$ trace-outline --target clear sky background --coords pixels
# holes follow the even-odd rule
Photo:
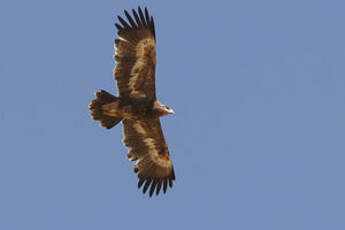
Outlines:
[[[297,0],[279,1],[270,0],[202,1],[63,1],[2,1],[0,11],[0,141],[0,230],[68,230],[159,229],[205,229],[266,230],[345,229],[345,2],[340,0],[318,1]],[[103,89],[116,94],[116,87],[112,78],[116,15],[123,15],[123,9],[131,9],[146,5],[155,19],[157,39],[157,92],[160,100],[174,109],[177,114],[162,118],[163,127],[175,168],[177,180],[174,187],[164,195],[150,198],[137,189],[137,179],[133,171],[133,164],[126,159],[127,150],[122,144],[122,124],[110,130],[103,129],[89,116],[88,105],[95,91]]]

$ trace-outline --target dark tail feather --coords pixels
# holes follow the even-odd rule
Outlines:
[[[111,104],[115,102],[119,102],[118,98],[103,90],[100,91],[95,93],[96,97],[94,100],[92,100],[89,106],[92,118],[99,121],[101,126],[106,128],[109,129],[116,125],[117,124],[122,120],[122,117],[114,115],[115,116],[106,115],[103,113],[107,113],[106,108],[108,107],[103,105]],[[114,106],[110,106],[109,108],[115,109],[113,108],[117,105],[115,103]]]

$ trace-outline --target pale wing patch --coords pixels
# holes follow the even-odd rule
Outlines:
[[[118,38],[123,41],[128,42],[128,40],[127,40],[121,36],[118,37]]]
[[[145,58],[143,57],[148,54],[144,53],[146,52],[146,49],[155,49],[155,42],[153,38],[147,38],[142,40],[137,44],[136,48],[137,54],[138,59],[139,58]]]
[[[167,159],[163,158],[165,157],[160,156],[157,150],[157,148],[155,144],[155,140],[151,138],[146,138],[144,141],[146,145],[149,149],[150,155],[151,160],[160,165],[167,168],[171,167],[171,162]]]
[[[119,44],[118,46],[115,42],[114,47],[115,52],[114,57],[117,56],[119,56],[122,57],[126,55],[122,52],[126,51],[126,50],[116,47],[119,46]],[[119,40],[121,40],[121,42],[126,43],[128,43],[128,41],[121,37],[119,37]]]
[[[155,51],[155,43],[154,39],[150,38],[148,38],[140,41],[136,46],[136,57],[137,59],[131,71],[131,77],[128,84],[129,88],[131,91],[131,96],[134,97],[146,97],[146,96],[143,92],[139,92],[137,89],[142,85],[145,80],[145,78],[148,73],[147,73],[148,58],[153,58],[152,60],[155,65],[156,60],[155,59],[155,55],[153,55]]]
[[[145,130],[139,122],[136,123],[135,122],[133,126],[139,134],[146,135],[146,131]]]
[[[139,59],[135,62],[134,66],[131,71],[131,77],[128,84],[129,88],[131,91],[131,96],[135,98],[143,97],[147,97],[146,96],[144,93],[137,90],[136,90],[142,83],[145,79],[140,79],[140,76],[143,71],[145,67],[145,62],[144,58],[137,58]]]

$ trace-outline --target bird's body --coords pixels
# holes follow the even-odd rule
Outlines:
[[[107,112],[103,114],[115,117],[118,116],[126,118],[136,119],[140,119],[144,117],[157,118],[174,112],[158,101],[148,100],[144,98],[140,99],[121,98],[117,98],[117,101],[103,105],[103,110]]]
[[[101,126],[109,129],[121,122],[123,123],[124,135],[124,144],[131,149],[127,155],[130,161],[136,161],[134,168],[135,172],[138,173],[139,181],[138,186],[140,187],[144,184],[143,192],[145,193],[150,186],[150,196],[156,191],[157,196],[162,186],[164,192],[166,192],[168,184],[171,188],[175,177],[173,167],[171,162],[168,148],[163,135],[160,122],[159,117],[173,113],[173,110],[162,104],[157,100],[155,90],[155,67],[156,63],[155,34],[153,18],[149,16],[148,12],[146,8],[144,14],[139,6],[138,12],[133,10],[134,21],[127,11],[125,11],[129,24],[122,18],[118,17],[122,25],[115,24],[118,29],[119,38],[115,40],[115,59],[117,64],[114,70],[114,78],[116,79],[118,88],[118,96],[114,96],[106,91],[102,90],[96,93],[96,99],[93,99],[89,107],[93,119],[100,121]]]

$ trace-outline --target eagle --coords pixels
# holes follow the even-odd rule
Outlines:
[[[143,11],[139,6],[137,10],[132,10],[133,18],[125,9],[124,11],[127,21],[118,15],[119,23],[115,23],[118,33],[118,37],[115,41],[115,52],[114,57],[116,64],[113,76],[117,83],[118,93],[117,97],[103,90],[94,93],[96,98],[91,101],[89,108],[92,118],[100,122],[100,126],[110,129],[122,121],[124,135],[123,144],[130,149],[126,157],[131,161],[135,161],[134,170],[138,177],[138,186],[139,190],[143,185],[143,193],[149,190],[150,198],[155,191],[158,196],[161,189],[166,193],[168,186],[172,188],[175,175],[167,144],[164,137],[159,117],[175,113],[172,109],[160,103],[156,96],[155,83],[156,49],[156,42],[154,22],[153,17],[149,15],[147,8]]]

